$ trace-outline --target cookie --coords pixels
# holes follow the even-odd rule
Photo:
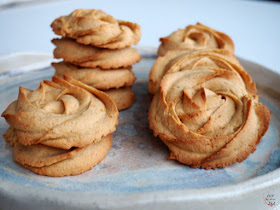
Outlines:
[[[88,9],[77,9],[67,16],[62,16],[53,21],[51,25],[55,34],[75,39],[79,43],[86,45],[90,45],[103,48],[112,49],[119,49],[123,48],[128,47],[139,42],[141,35],[141,30],[138,24],[125,21],[117,20],[111,16],[100,10]]]
[[[191,70],[189,68],[171,72],[164,75],[160,83],[160,89],[154,96],[149,111],[149,124],[155,136],[159,136],[165,144],[169,147],[170,153],[169,159],[175,159],[180,162],[195,168],[214,169],[220,167],[224,167],[235,162],[240,162],[247,158],[249,154],[255,151],[257,145],[268,128],[270,120],[270,113],[268,109],[258,101],[258,96],[249,94],[243,80],[235,71],[230,71],[226,69],[203,65],[203,67]]]
[[[110,69],[125,68],[130,66],[134,64],[139,61],[140,61],[141,57],[137,50],[133,48],[125,48],[117,50],[102,49],[90,46],[83,45],[76,42],[72,39],[67,38],[55,39],[51,41],[57,46],[54,50],[54,58],[63,58],[65,62],[68,62],[82,67],[95,68],[99,67],[103,69]]]
[[[38,174],[43,175],[57,177],[65,176],[74,175],[80,174],[86,171],[91,169],[105,158],[107,154],[110,149],[112,142],[112,134],[108,134],[107,136],[103,137],[100,141],[92,143],[89,145],[82,148],[75,148],[68,150],[61,149],[47,146],[41,144],[25,146],[17,142],[14,147],[14,160],[30,170]]]
[[[69,63],[61,62],[59,63],[52,63],[52,65],[55,69],[55,75],[60,76],[58,77],[63,77],[63,75],[67,75],[90,86],[94,87],[101,90],[107,90],[113,88],[118,88],[126,86],[132,86],[136,78],[133,73],[131,69],[131,67],[119,69],[103,70],[99,68],[81,68],[77,66],[71,64]]]
[[[98,37],[102,37],[95,34],[93,35],[87,35],[76,39],[78,43],[95,46],[100,48],[113,49],[119,49],[127,47],[129,47],[134,44],[135,46],[139,41],[141,36],[141,32],[140,27],[138,24],[125,21],[118,20],[119,27],[121,31],[120,35],[108,41],[103,44],[97,44],[96,42],[96,38]]]
[[[242,78],[243,82],[246,87],[247,91],[251,94],[256,94],[257,91],[255,83],[253,82],[251,78],[233,54],[226,50],[212,49],[208,49],[204,50],[185,50],[169,51],[163,56],[159,56],[155,62],[150,72],[149,77],[149,93],[154,94],[159,90],[160,82],[163,77],[166,73],[177,71],[186,70],[197,70],[202,69],[205,67],[228,70],[236,73],[236,75]]]
[[[111,98],[103,92],[75,80],[67,76],[64,80],[54,75],[52,81],[47,81],[41,82],[39,87],[35,90],[30,90],[20,87],[19,92],[18,99],[9,105],[2,115],[11,127],[5,137],[7,142],[17,142],[24,145],[40,144],[63,149],[69,149],[73,147],[83,147],[98,141],[103,137],[115,131],[118,120],[118,110]]]
[[[116,89],[112,89],[105,91],[104,92],[109,96],[110,96],[115,103],[119,111],[126,109],[133,105],[136,99],[134,91],[130,88],[132,87],[124,87],[122,88]]]
[[[190,25],[183,29],[179,29],[168,36],[163,38],[160,38],[161,44],[158,50],[158,55],[161,56],[165,55],[167,51],[172,50],[189,50],[212,49],[223,49],[227,50],[233,54],[234,54],[234,44],[231,38],[227,35],[221,32],[215,30],[202,24],[198,23],[195,25]]]

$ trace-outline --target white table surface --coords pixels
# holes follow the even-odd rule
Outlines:
[[[93,1],[53,1],[47,2],[41,1],[35,4],[27,4],[19,7],[0,9],[0,27],[1,31],[0,48],[0,55],[22,51],[32,51],[47,52],[51,53],[54,48],[50,41],[55,36],[50,27],[51,22],[57,17],[68,14],[78,8],[90,8],[101,9],[118,19],[121,19],[139,23],[142,29],[142,37],[139,46],[147,46],[158,47],[159,43],[159,37],[166,36],[179,28],[184,28],[185,26],[199,22],[226,33],[233,39],[236,49],[236,55],[241,57],[263,65],[279,73],[280,73],[280,3],[263,1],[215,0],[210,1],[204,0],[186,0],[158,1],[147,0],[131,1],[121,0],[115,1],[111,0]]]

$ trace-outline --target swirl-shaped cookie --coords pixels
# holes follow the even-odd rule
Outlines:
[[[187,51],[183,50],[173,51],[173,50],[166,53],[166,55],[158,57],[151,70],[149,76],[149,93],[154,94],[159,90],[160,82],[164,75],[171,72],[183,70],[197,70],[205,68],[203,67],[212,68],[220,68],[231,71],[236,73],[237,76],[241,77],[246,87],[247,91],[251,94],[256,94],[257,90],[255,84],[251,78],[233,54],[226,50],[210,49],[204,50],[197,50]]]
[[[38,174],[42,175],[58,177],[65,176],[74,175],[79,174],[91,169],[91,168],[99,163],[103,160],[110,149],[112,142],[112,134],[109,134],[101,139],[100,141],[92,143],[89,145],[82,148],[75,148],[68,150],[61,149],[47,146],[40,144],[26,146],[19,143],[14,144],[14,159],[19,163],[30,170]]]
[[[131,67],[124,69],[117,69],[103,70],[99,68],[80,68],[76,66],[69,63],[61,62],[59,63],[52,63],[52,65],[55,69],[55,75],[60,76],[58,77],[63,77],[63,75],[67,75],[87,85],[91,86],[100,90],[107,90],[113,88],[118,88],[128,86],[132,86],[136,78],[133,73],[131,69]]]
[[[115,50],[97,48],[97,47],[83,45],[76,42],[72,39],[66,38],[60,39],[53,39],[52,41],[56,47],[53,53],[55,58],[63,58],[65,62],[68,62],[82,67],[95,68],[99,67],[103,69],[113,69],[129,67],[139,61],[140,61],[141,57],[137,50],[133,48],[126,48]]]
[[[153,131],[155,136],[159,136],[170,149],[170,159],[175,159],[182,163],[195,167],[199,167],[207,169],[220,167],[224,167],[235,162],[241,162],[253,152],[268,128],[270,119],[270,112],[265,106],[258,102],[258,97],[248,93],[243,80],[236,72],[218,68],[204,66],[195,70],[184,70],[172,72],[165,74],[160,84],[160,89],[153,98],[149,112],[149,119],[150,127]]]
[[[79,9],[74,11],[68,16],[62,16],[53,21],[51,25],[55,34],[75,39],[79,43],[86,45],[90,45],[102,48],[113,49],[118,49],[128,47],[139,42],[141,35],[141,30],[139,24],[118,20],[100,10],[88,9]]]
[[[201,24],[197,23],[196,25],[190,25],[183,29],[179,29],[168,36],[163,38],[160,38],[161,44],[158,50],[158,55],[163,56],[167,51],[172,50],[182,50],[215,49],[225,49],[234,54],[234,45],[232,39],[227,35],[223,33]]]
[[[52,81],[47,81],[41,82],[40,86],[34,91],[20,87],[18,99],[9,105],[2,115],[11,127],[5,135],[6,140],[14,143],[18,142],[24,145],[41,144],[63,149],[69,149],[73,147],[84,147],[94,142],[98,142],[103,137],[115,131],[118,120],[118,111],[114,103],[110,97],[103,92],[88,86],[69,77],[65,77],[66,81],[54,75]]]

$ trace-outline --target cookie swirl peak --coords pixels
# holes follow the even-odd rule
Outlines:
[[[79,43],[86,45],[90,45],[102,48],[114,49],[118,49],[130,46],[139,42],[141,35],[141,30],[138,24],[120,20],[118,20],[111,16],[100,10],[88,9],[77,9],[70,14],[66,16],[62,16],[54,20],[51,25],[55,34],[75,39]]]
[[[11,126],[8,132],[4,135],[7,141],[9,141],[13,144],[17,142],[23,145],[41,144],[63,149],[69,149],[73,147],[83,147],[92,143],[97,142],[103,137],[113,132],[118,121],[118,111],[113,101],[104,93],[75,80],[70,77],[65,77],[65,80],[54,75],[52,81],[47,81],[41,82],[40,86],[35,90],[30,90],[20,87],[18,99],[10,104],[6,110],[1,114]]]
[[[165,55],[167,51],[172,50],[190,50],[197,49],[195,50],[202,49],[225,49],[234,54],[234,45],[232,39],[227,35],[221,32],[215,30],[200,23],[195,24],[197,25],[190,25],[183,29],[179,29],[168,36],[163,38],[160,38],[161,44],[158,50],[158,55],[160,56]]]

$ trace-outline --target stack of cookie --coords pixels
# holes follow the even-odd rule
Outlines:
[[[104,159],[110,149],[112,142],[112,134],[116,129],[119,113],[116,106],[110,97],[103,92],[91,87],[71,78],[66,76],[65,80],[55,75],[51,81],[47,81],[41,82],[40,86],[35,90],[30,90],[20,87],[19,92],[18,99],[9,105],[2,115],[10,126],[10,127],[4,135],[5,140],[14,146],[14,160],[30,170],[40,175],[55,176],[64,176],[80,174],[90,169]]]
[[[55,69],[55,75],[62,77],[62,75],[68,75],[86,84],[106,92],[116,103],[118,110],[122,110],[131,106],[135,100],[135,95],[131,88],[136,78],[132,71],[132,65],[141,60],[141,57],[137,50],[130,46],[138,43],[141,36],[140,26],[134,23],[118,20],[100,10],[88,9],[79,9],[66,16],[62,16],[53,21],[51,25],[55,34],[60,35],[63,37],[52,41],[56,47],[54,51],[54,58],[63,58],[63,62],[52,64]]]
[[[195,26],[189,26],[184,30],[180,29],[169,36],[161,39],[162,43],[158,51],[160,55],[151,70],[149,77],[149,92],[154,95],[149,111],[149,124],[155,136],[159,136],[168,147],[170,151],[169,159],[174,159],[195,168],[214,169],[227,166],[235,162],[241,162],[254,152],[258,144],[268,128],[270,120],[270,112],[267,107],[260,103],[256,87],[250,76],[240,64],[234,55],[234,46],[232,40],[226,35],[203,25],[199,24]]]

